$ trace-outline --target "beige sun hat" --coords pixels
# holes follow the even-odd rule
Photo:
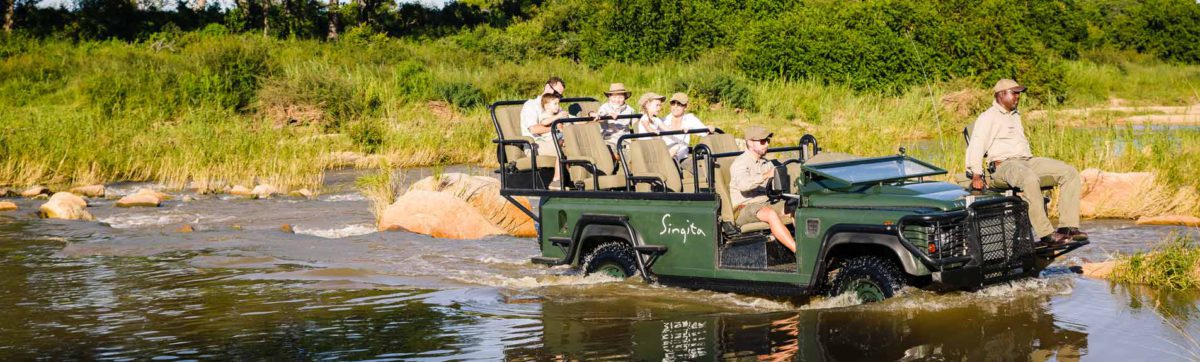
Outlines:
[[[644,109],[647,103],[651,101],[656,99],[661,101],[667,98],[663,96],[654,92],[647,92],[640,97],[638,103],[640,108]]]
[[[751,125],[744,130],[744,139],[748,141],[753,141],[767,139],[772,137],[773,133],[769,132],[766,128],[756,125]]]
[[[632,93],[626,89],[624,83],[612,83],[609,90],[603,93],[607,96],[615,94],[624,94],[628,98]]]
[[[673,94],[670,98],[670,102],[677,102],[685,106],[689,104],[689,99],[686,93],[678,92]]]
[[[1015,92],[1024,92],[1027,88],[1019,84],[1015,81],[1011,79],[1001,79],[997,82],[993,88],[994,93],[1003,91],[1008,90],[1012,90]]]

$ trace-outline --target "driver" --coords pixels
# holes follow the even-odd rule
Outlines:
[[[750,126],[745,130],[746,150],[733,161],[730,171],[731,176],[730,185],[731,202],[734,208],[734,223],[739,227],[751,223],[761,221],[769,224],[772,236],[795,254],[796,248],[795,241],[781,218],[786,215],[783,200],[769,200],[766,189],[775,175],[775,168],[770,161],[762,158],[767,152],[772,134],[761,126]]]

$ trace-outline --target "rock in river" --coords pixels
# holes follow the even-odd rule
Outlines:
[[[252,196],[252,190],[244,186],[240,185],[235,185],[227,192],[231,195],[240,196]]]
[[[163,201],[170,197],[167,195],[147,188],[143,188],[132,194],[128,195],[117,201],[116,206],[119,207],[157,207],[161,205]]]
[[[57,192],[50,199],[39,208],[39,213],[42,217],[59,219],[92,221],[95,218],[86,210],[87,204],[85,200],[78,196],[68,192]]]
[[[72,188],[69,191],[73,193],[84,197],[97,198],[101,198],[105,197],[106,193],[106,189],[104,185],[91,185],[87,186],[80,186]]]
[[[499,195],[500,185],[499,180],[490,177],[469,175],[460,173],[448,173],[435,177],[427,177],[410,186],[409,191],[433,191],[449,194],[473,206],[476,212],[488,220],[494,225],[511,235],[519,237],[532,237],[537,235],[533,220],[518,208]],[[523,197],[514,197],[517,201],[523,204],[526,208],[530,207],[528,200]]]
[[[36,185],[29,188],[22,192],[21,191],[21,196],[28,198],[32,198],[41,195],[47,195],[51,193],[47,187]]]
[[[1200,218],[1192,216],[1178,215],[1165,215],[1161,216],[1146,216],[1136,219],[1136,225],[1170,225],[1183,226],[1200,227]]]
[[[424,234],[440,238],[467,239],[477,239],[490,235],[505,234],[505,231],[495,226],[480,214],[468,203],[447,193],[415,190],[403,195],[387,208],[381,216],[378,227],[381,231],[402,230]]]
[[[0,201],[0,211],[13,211],[18,209],[17,205],[11,202],[7,201]]]
[[[1143,201],[1136,197],[1142,190],[1150,188],[1154,181],[1154,176],[1148,172],[1119,173],[1107,172],[1096,169],[1087,169],[1079,173],[1083,186],[1080,202],[1081,216],[1090,217],[1113,214],[1114,210],[1131,209],[1130,204]]]
[[[273,195],[279,191],[276,188],[268,184],[259,184],[251,191],[251,195],[256,198],[269,198]]]

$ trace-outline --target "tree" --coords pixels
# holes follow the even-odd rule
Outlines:
[[[269,29],[270,23],[269,25],[270,12],[271,0],[263,0],[263,32],[264,36],[269,35]]]
[[[10,34],[12,30],[14,21],[15,8],[15,4],[17,0],[8,0],[8,7],[7,11],[5,15],[4,29],[5,33]]]
[[[332,40],[337,39],[338,35],[338,0],[329,0],[328,12],[329,20],[329,26],[327,35],[327,39]]]

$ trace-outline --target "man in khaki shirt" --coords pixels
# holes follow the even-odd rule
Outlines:
[[[739,226],[759,221],[768,223],[773,237],[794,253],[796,249],[795,241],[781,217],[785,214],[783,200],[772,202],[767,195],[767,187],[775,174],[775,169],[771,162],[763,158],[767,152],[772,134],[761,126],[750,126],[745,130],[746,150],[733,161],[730,171],[730,187],[731,203],[734,208],[734,223]]]
[[[985,167],[994,167],[991,183],[992,187],[1016,187],[1021,189],[1020,197],[1028,203],[1028,215],[1041,245],[1059,245],[1071,240],[1085,240],[1089,236],[1079,229],[1079,201],[1081,193],[1081,181],[1077,169],[1058,160],[1042,157],[1033,157],[1030,145],[1023,128],[1017,107],[1020,95],[1027,88],[1009,79],[1000,79],[993,88],[995,100],[992,106],[978,117],[969,133],[970,137],[966,153],[966,169],[971,178],[971,189],[982,190],[985,184],[984,175]],[[1040,190],[1042,177],[1051,178],[1060,189],[1059,210],[1060,228],[1054,229],[1045,211],[1044,201]],[[985,154],[989,164],[984,164]]]

